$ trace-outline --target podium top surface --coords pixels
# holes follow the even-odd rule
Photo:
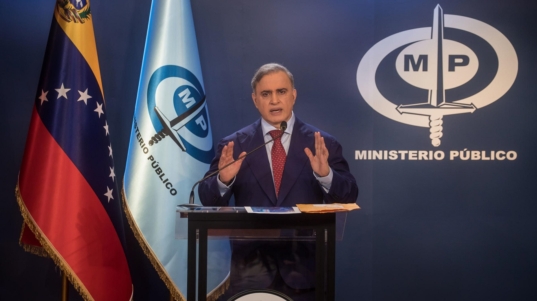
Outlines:
[[[179,213],[246,213],[246,209],[243,207],[235,207],[225,206],[221,207],[207,206],[203,206],[190,208],[186,208],[179,205],[176,210]]]
[[[276,235],[272,234],[268,236],[287,237],[297,235],[286,233],[291,229],[327,229],[335,226],[336,234],[336,240],[342,240],[346,221],[346,212],[332,213],[297,213],[287,214],[255,213],[248,213],[244,207],[205,207],[185,208],[178,206],[176,210],[176,238],[181,239],[188,237],[187,230],[191,226],[185,227],[188,224],[195,228],[202,228],[209,229],[209,236],[227,236],[236,238],[245,237],[260,237],[267,236],[265,230],[258,231],[262,229],[278,229],[283,230]],[[239,231],[233,231],[224,235],[216,230],[219,229],[241,229],[250,231],[247,234]],[[297,232],[302,239],[305,232]],[[255,232],[250,230],[258,229]],[[296,233],[292,231],[289,233]]]
[[[299,228],[310,228],[316,224],[331,223],[335,223],[335,213],[329,213],[318,214],[306,213],[279,214],[265,213],[248,213],[244,207],[199,207],[184,209],[178,206],[177,211],[178,217],[182,219],[188,219],[190,223],[194,221],[207,222],[211,221],[216,222],[229,222],[219,225],[211,225],[218,228],[226,227],[230,227],[230,223],[242,223],[236,227],[242,228],[251,227],[260,228],[264,228],[268,227],[273,228],[280,226]],[[268,225],[263,224],[268,222]]]

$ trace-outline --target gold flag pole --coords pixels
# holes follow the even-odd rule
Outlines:
[[[65,273],[62,273],[62,301],[67,301],[68,299],[68,283],[67,278]]]

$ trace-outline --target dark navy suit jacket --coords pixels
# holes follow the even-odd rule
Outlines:
[[[235,195],[235,206],[293,206],[297,204],[320,203],[351,203],[357,201],[358,189],[355,179],[350,173],[348,164],[342,155],[342,146],[330,135],[321,131],[324,140],[329,153],[329,164],[333,172],[333,178],[330,190],[326,193],[314,176],[309,160],[304,152],[304,148],[309,147],[314,153],[314,132],[320,131],[296,118],[285,165],[279,194],[277,198],[266,150],[262,148],[246,157],[232,186],[222,197],[219,190],[216,175],[200,183],[198,192],[202,203],[207,206],[227,206],[232,195]],[[247,152],[264,143],[260,119],[252,124],[223,139],[218,145],[216,155],[211,164],[208,174],[217,170],[222,148],[230,141],[234,141],[234,153],[236,157],[243,151]]]
[[[348,164],[342,155],[342,147],[329,133],[321,132],[330,155],[328,161],[333,173],[332,183],[328,193],[323,189],[314,175],[309,160],[304,151],[307,146],[314,153],[314,133],[319,130],[312,126],[302,122],[296,117],[286,161],[279,194],[277,198],[266,149],[264,147],[246,157],[230,189],[221,197],[216,175],[200,183],[198,192],[203,206],[228,206],[230,198],[234,194],[235,206],[280,206],[285,207],[311,203],[351,203],[357,201],[358,189],[355,179],[350,173]],[[297,289],[313,288],[314,282],[314,267],[315,257],[310,244],[268,246],[265,242],[255,243],[233,242],[232,247],[231,286],[236,282],[250,282],[240,274],[252,275],[252,271],[245,271],[252,268],[259,271],[253,273],[259,276],[255,285],[265,289],[271,283],[278,269],[286,284]],[[217,147],[216,155],[211,164],[208,174],[217,170],[222,149],[230,141],[234,141],[234,156],[237,157],[243,151],[247,152],[264,143],[260,119],[254,123],[224,138]],[[299,250],[299,254],[292,254],[293,250]]]

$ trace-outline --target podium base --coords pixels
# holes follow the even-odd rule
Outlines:
[[[249,290],[241,292],[227,300],[229,301],[292,301],[292,299],[286,295],[280,292],[266,289],[267,290]]]

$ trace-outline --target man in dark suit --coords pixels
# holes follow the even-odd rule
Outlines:
[[[252,99],[261,116],[259,120],[223,139],[218,145],[216,155],[207,174],[215,171],[262,144],[274,138],[274,142],[268,143],[265,150],[261,149],[221,170],[218,175],[207,179],[199,184],[199,194],[201,202],[207,206],[227,206],[233,194],[236,206],[294,206],[301,203],[351,203],[356,201],[358,193],[356,182],[349,170],[348,164],[342,155],[342,147],[332,136],[300,121],[293,113],[293,108],[297,95],[292,74],[284,67],[278,64],[267,64],[260,67],[252,79]],[[314,254],[311,243],[254,243],[234,242],[232,245],[231,288],[265,288],[283,286],[292,292],[309,292],[314,286]],[[279,131],[282,121],[287,122],[287,128],[283,134]]]

